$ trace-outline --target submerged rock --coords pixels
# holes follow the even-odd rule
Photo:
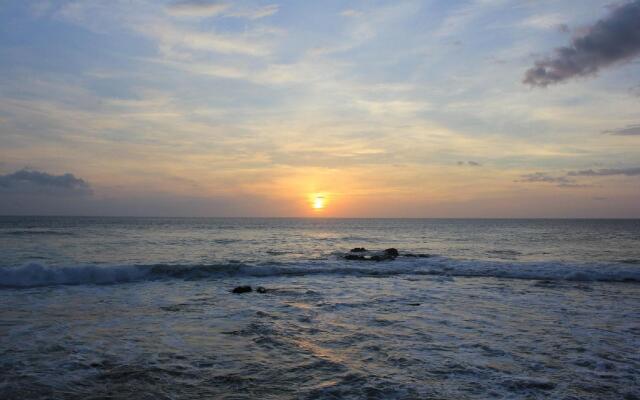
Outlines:
[[[363,255],[346,254],[344,257],[345,259],[350,260],[366,260],[365,256]]]
[[[261,293],[262,294],[267,293],[268,290],[265,288],[261,286],[257,287],[256,291],[257,293]]]
[[[240,294],[245,293],[252,292],[252,287],[248,285],[244,286],[239,286],[233,289],[232,292],[232,293],[236,294]]]
[[[357,247],[352,249],[349,251],[353,253],[356,252],[367,252],[366,248],[362,247]]]

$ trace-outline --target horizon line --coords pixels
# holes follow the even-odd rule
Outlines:
[[[22,217],[41,218],[140,218],[151,219],[164,218],[197,219],[307,219],[311,220],[316,219],[329,219],[340,220],[367,219],[412,220],[420,219],[443,220],[640,220],[640,216],[632,217],[332,217],[302,216],[147,216],[125,215],[47,215],[25,214],[17,214],[13,215],[0,215],[0,218],[18,218]]]

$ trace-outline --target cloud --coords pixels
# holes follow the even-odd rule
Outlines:
[[[273,15],[278,12],[279,6],[275,4],[271,4],[262,7],[245,9],[241,9],[225,13],[225,16],[233,17],[244,18],[255,20]]]
[[[159,43],[159,48],[166,53],[171,54],[175,51],[185,50],[189,51],[210,52],[225,54],[238,54],[250,56],[263,56],[269,54],[270,51],[264,41],[265,32],[250,32],[240,35],[220,34],[213,32],[203,32],[180,27],[175,25],[162,23],[146,26],[141,28],[141,32],[156,39]]]
[[[216,1],[198,0],[184,0],[172,3],[167,6],[167,13],[173,16],[180,17],[209,17],[221,15],[225,17],[230,17],[245,18],[254,20],[270,16],[278,12],[279,6],[274,4],[253,8],[244,8],[232,7],[231,4]]]
[[[441,21],[440,27],[433,33],[437,37],[446,37],[458,34],[472,25],[473,22],[493,9],[498,8],[505,5],[506,0],[475,0],[466,2],[461,6],[455,9]]]
[[[564,19],[562,15],[556,14],[548,14],[546,15],[535,15],[528,18],[522,21],[520,25],[527,28],[540,29],[540,30],[557,29],[562,32],[566,29],[568,32],[568,26],[563,23]]]
[[[592,177],[605,176],[613,176],[617,175],[632,176],[640,176],[640,167],[631,168],[613,169],[612,168],[606,169],[600,169],[596,170],[590,169],[586,170],[574,171],[568,173],[569,176],[588,176]]]
[[[634,0],[614,9],[606,18],[600,20],[586,30],[586,33],[582,36],[574,38],[569,46],[556,49],[553,56],[536,62],[535,66],[526,71],[523,83],[533,86],[544,87],[576,77],[594,74],[600,69],[621,62],[628,61],[640,54],[640,0]]]
[[[597,177],[621,175],[628,176],[640,176],[640,167],[636,168],[610,169],[602,169],[594,170],[592,169],[568,172],[563,176],[556,176],[541,172],[538,172],[522,175],[520,179],[514,182],[544,183],[555,184],[555,186],[565,188],[578,188],[589,187],[592,185],[577,183],[572,177]]]
[[[518,182],[533,182],[554,183],[560,185],[568,185],[573,184],[573,181],[563,176],[552,176],[545,173],[539,172],[527,174],[521,176],[521,178]]]
[[[640,135],[640,124],[635,124],[637,125],[630,125],[624,128],[610,130],[606,130],[601,133],[606,134],[607,134],[623,136],[631,136]]]
[[[87,195],[92,193],[90,185],[82,179],[76,177],[72,174],[68,173],[61,175],[54,175],[44,172],[27,169],[23,169],[12,173],[4,175],[0,175],[0,193],[9,194],[44,194],[67,195]]]
[[[208,17],[220,14],[230,6],[225,3],[203,0],[183,0],[172,3],[166,7],[169,14],[176,16],[199,17]]]
[[[347,9],[341,12],[340,11],[340,15],[344,17],[360,17],[364,14],[360,11],[359,11],[352,9]]]
[[[483,165],[479,163],[474,161],[459,161],[458,160],[457,165],[462,166],[466,165],[476,167]]]

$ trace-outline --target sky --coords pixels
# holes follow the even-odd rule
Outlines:
[[[640,0],[297,1],[117,0],[48,1],[0,0],[0,215],[236,216],[293,217],[532,217],[537,218],[640,217]]]

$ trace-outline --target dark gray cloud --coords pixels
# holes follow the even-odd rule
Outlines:
[[[477,167],[483,165],[475,161],[459,161],[458,160],[457,165],[463,166],[465,165]]]
[[[618,176],[640,176],[640,167],[635,168],[628,168],[612,169],[614,168],[592,170],[594,169],[571,171],[563,175],[552,175],[542,172],[538,172],[522,175],[520,179],[514,182],[543,183],[553,184],[558,187],[567,188],[579,188],[590,187],[593,185],[576,182],[575,177],[595,177]]]
[[[636,168],[631,168],[611,169],[613,168],[593,170],[593,169],[574,171],[570,172],[566,175],[571,176],[588,176],[592,177],[605,176],[613,176],[617,175],[630,176],[640,176],[640,167],[634,167]]]
[[[557,187],[566,188],[584,188],[591,187],[593,186],[588,184],[568,183],[561,183],[556,185]]]
[[[553,183],[559,185],[572,185],[575,183],[570,179],[563,176],[553,176],[545,173],[539,172],[527,174],[521,176],[521,179],[517,182],[534,182]]]
[[[565,176],[555,176],[540,172],[534,172],[536,173],[526,174],[521,176],[521,179],[515,182],[545,183],[553,184],[556,186],[562,188],[580,188],[589,187],[590,185],[576,183],[574,180]]]
[[[569,46],[556,49],[554,55],[545,59],[537,61],[533,67],[526,71],[523,82],[532,86],[546,87],[548,85],[558,83],[574,77],[589,75],[595,73],[600,69],[619,62],[627,61],[640,54],[640,0],[634,0],[614,8],[606,18],[600,20],[586,30],[584,35],[574,38]]]
[[[625,136],[631,136],[640,135],[640,124],[636,124],[638,125],[630,125],[624,128],[603,131],[602,133],[607,134]]]
[[[4,175],[0,175],[0,193],[9,194],[44,194],[67,195],[84,195],[91,194],[91,187],[84,179],[76,178],[73,174],[68,173],[61,175],[54,175],[44,172],[27,169],[23,169],[12,173]]]

